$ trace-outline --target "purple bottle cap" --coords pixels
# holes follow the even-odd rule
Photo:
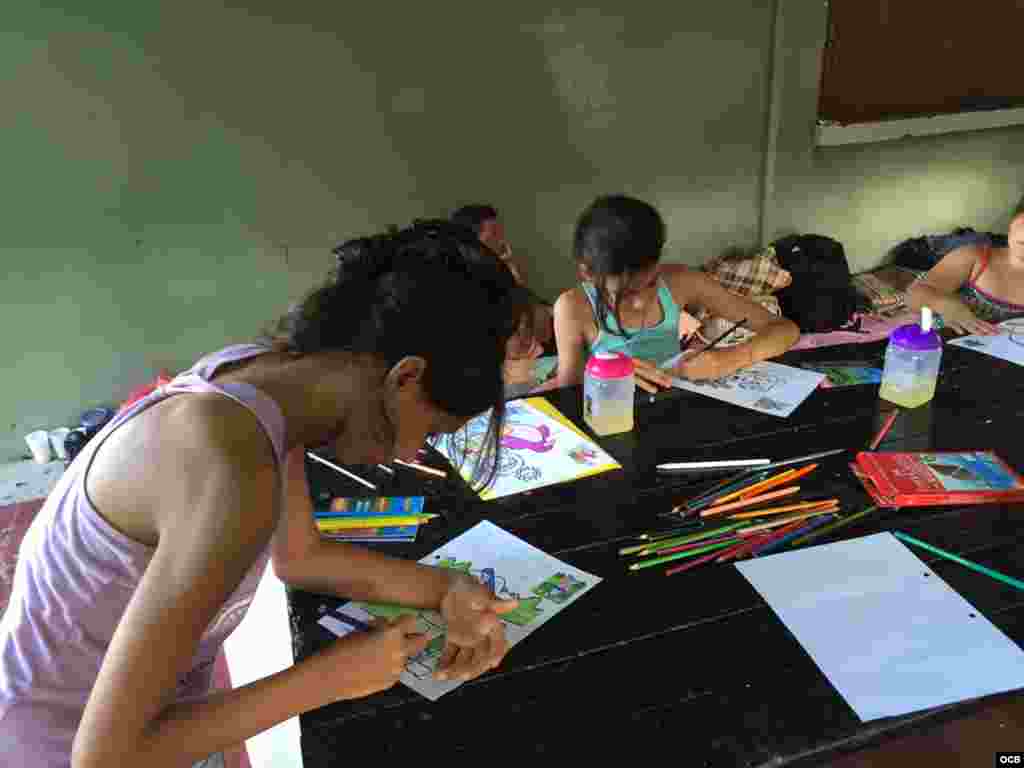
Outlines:
[[[890,342],[904,348],[920,351],[940,349],[942,345],[941,338],[934,330],[924,331],[919,324],[914,323],[897,327],[890,335]]]

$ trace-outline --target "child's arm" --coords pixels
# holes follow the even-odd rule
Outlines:
[[[978,251],[976,246],[963,246],[948,253],[923,277],[915,282],[908,291],[908,304],[911,309],[917,310],[926,305],[941,316],[946,326],[961,332],[986,335],[998,333],[998,328],[976,317],[972,311],[956,294],[960,287],[969,280],[976,261]]]
[[[726,348],[717,348],[681,363],[676,369],[677,374],[692,380],[718,378],[755,363],[782,354],[799,339],[799,328],[790,320],[774,315],[755,302],[726,290],[721,284],[707,275],[683,268],[670,274],[685,304],[697,304],[709,310],[712,315],[736,322],[747,319],[745,327],[757,333],[749,342]]]
[[[566,291],[559,296],[554,305],[554,327],[558,358],[556,375],[542,387],[548,389],[578,385],[582,382],[585,365],[587,340],[585,334],[587,318],[580,310],[579,303],[574,295],[574,291]]]

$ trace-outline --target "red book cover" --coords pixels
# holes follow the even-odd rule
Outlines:
[[[1024,501],[1024,479],[992,451],[942,451],[936,452],[859,452],[852,469],[875,501],[885,507],[990,503]]]

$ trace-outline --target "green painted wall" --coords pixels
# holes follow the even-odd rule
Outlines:
[[[590,9],[562,9],[534,0],[492,6],[463,0],[365,5],[250,1],[243,3],[92,0],[86,11],[61,9],[70,3],[8,0],[0,33],[0,266],[0,324],[6,363],[0,370],[0,459],[24,454],[22,435],[34,428],[70,423],[84,407],[119,398],[163,366],[178,368],[223,342],[249,339],[325,273],[336,241],[483,198],[497,203],[536,288],[551,297],[572,283],[573,270],[568,247],[574,217],[593,195],[620,189],[653,200],[669,220],[671,258],[695,264],[724,248],[796,228],[823,231],[846,241],[856,268],[869,266],[902,234],[965,222],[987,227],[1004,215],[1024,161],[1022,131],[1011,130],[821,152],[811,147],[822,14],[818,3],[722,0],[700,11],[644,0],[627,6],[599,0]]]

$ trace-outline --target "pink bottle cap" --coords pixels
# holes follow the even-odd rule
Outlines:
[[[591,356],[586,365],[586,374],[599,379],[609,379],[624,378],[634,374],[634,365],[631,357],[619,352],[609,353],[600,352]]]

